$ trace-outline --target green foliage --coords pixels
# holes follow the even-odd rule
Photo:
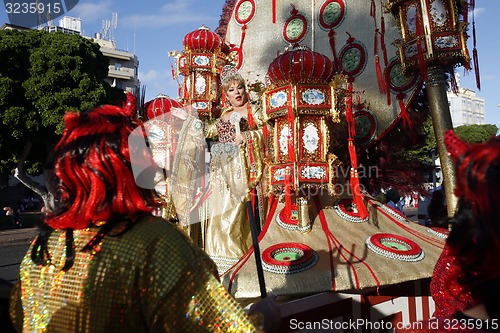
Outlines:
[[[418,141],[413,145],[399,152],[395,153],[395,155],[398,159],[406,161],[412,161],[421,163],[428,164],[432,163],[431,153],[430,153],[432,149],[436,149],[436,141],[433,128],[432,121],[429,116],[427,120],[423,125],[421,134]]]
[[[435,136],[431,118],[429,117],[424,125],[422,134],[423,138],[418,141],[415,145],[397,153],[398,158],[408,161],[417,161],[429,164],[431,163],[431,150],[437,148]],[[473,124],[475,125],[464,125],[454,128],[455,133],[463,140],[468,142],[475,143],[484,142],[496,134],[498,130],[498,126],[489,124],[479,125]]]
[[[479,125],[474,124],[472,125],[465,125],[459,126],[454,129],[455,132],[462,140],[473,143],[481,143],[486,141],[497,133],[498,129],[496,125],[489,124]]]
[[[0,117],[0,130],[3,134],[0,138],[0,173],[10,173],[21,158],[21,153],[28,142],[32,143],[32,149],[26,160],[26,170],[31,173],[40,173],[47,157],[63,130],[62,118],[67,111],[77,112],[89,109],[97,105],[116,101],[118,95],[125,95],[120,91],[117,96],[117,89],[111,87],[104,80],[108,72],[109,60],[101,53],[97,44],[81,36],[58,33],[51,33],[35,30],[14,31],[10,30],[1,30],[0,35]]]

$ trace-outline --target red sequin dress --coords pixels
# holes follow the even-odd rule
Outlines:
[[[462,311],[474,305],[474,303],[470,291],[466,289],[458,283],[458,281],[462,274],[458,261],[450,252],[449,246],[445,245],[444,249],[435,266],[430,288],[431,294],[435,303],[436,309],[434,313],[434,317],[447,317],[452,315],[458,311]]]

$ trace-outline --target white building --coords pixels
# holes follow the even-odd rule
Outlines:
[[[102,39],[100,35],[96,33],[96,37],[91,39],[100,45],[100,50],[103,54],[105,56],[109,58],[109,67],[108,76],[106,80],[111,86],[119,88],[127,92],[135,92],[140,85],[138,77],[138,70],[139,62],[137,56],[130,52],[117,49],[114,41],[110,40]]]
[[[459,85],[459,90],[457,94],[451,91],[447,92],[448,99],[453,127],[457,127],[462,125],[485,124],[485,107],[484,109],[485,100],[477,96],[476,95],[475,91],[465,88],[461,88]],[[456,74],[457,83],[459,84],[459,75]]]

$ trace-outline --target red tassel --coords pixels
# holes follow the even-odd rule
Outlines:
[[[278,0],[272,0],[272,22],[273,24],[276,23],[276,1]]]
[[[397,97],[400,108],[400,118],[402,119],[404,128],[409,129],[413,134],[412,122],[408,114],[406,107],[404,103],[404,99],[405,95],[401,93],[397,95]]]
[[[380,41],[381,49],[383,54],[384,66],[385,68],[388,64],[388,58],[387,51],[385,43],[385,22],[384,17],[382,14],[381,20],[381,24]]]
[[[376,71],[377,79],[380,93],[382,94],[386,94],[386,88],[385,84],[384,75],[383,75],[378,55],[375,55],[375,59]]]
[[[288,148],[289,158],[291,163],[295,163],[295,156],[293,144],[293,139],[294,119],[291,107],[289,108],[288,111],[288,119],[289,129],[290,133],[288,139]]]
[[[330,29],[329,33],[328,34],[330,47],[331,47],[333,58],[333,64],[335,68],[334,67],[335,71],[338,67],[338,61],[335,46],[335,34],[334,29]]]
[[[346,94],[346,119],[348,127],[348,147],[350,158],[351,166],[351,170],[350,185],[352,193],[353,201],[355,204],[361,219],[362,218],[366,218],[368,216],[368,212],[362,198],[357,170],[357,157],[355,148],[354,144],[355,132],[355,124],[354,117],[352,109],[352,95],[353,89],[352,82],[349,82]]]
[[[286,166],[285,173],[285,177],[284,182],[285,182],[284,186],[285,194],[285,209],[286,215],[287,217],[291,217],[292,206],[291,197],[291,175],[290,168]]]
[[[459,90],[458,84],[456,79],[455,75],[451,75],[450,77],[451,83],[451,89],[453,93],[458,94]]]
[[[474,6],[475,8],[474,0],[471,0],[471,4],[470,4],[473,15],[473,25],[472,23],[473,29],[473,56],[474,70],[476,78],[476,85],[479,91],[481,88],[479,66],[478,60],[478,56],[476,46],[476,34],[475,25]]]

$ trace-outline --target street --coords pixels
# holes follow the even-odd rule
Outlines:
[[[23,228],[21,229],[15,229],[0,231],[0,247],[1,251],[0,262],[0,280],[3,280],[12,283],[16,281],[19,269],[19,265],[28,248],[29,244],[36,234],[37,230],[36,228]]]

